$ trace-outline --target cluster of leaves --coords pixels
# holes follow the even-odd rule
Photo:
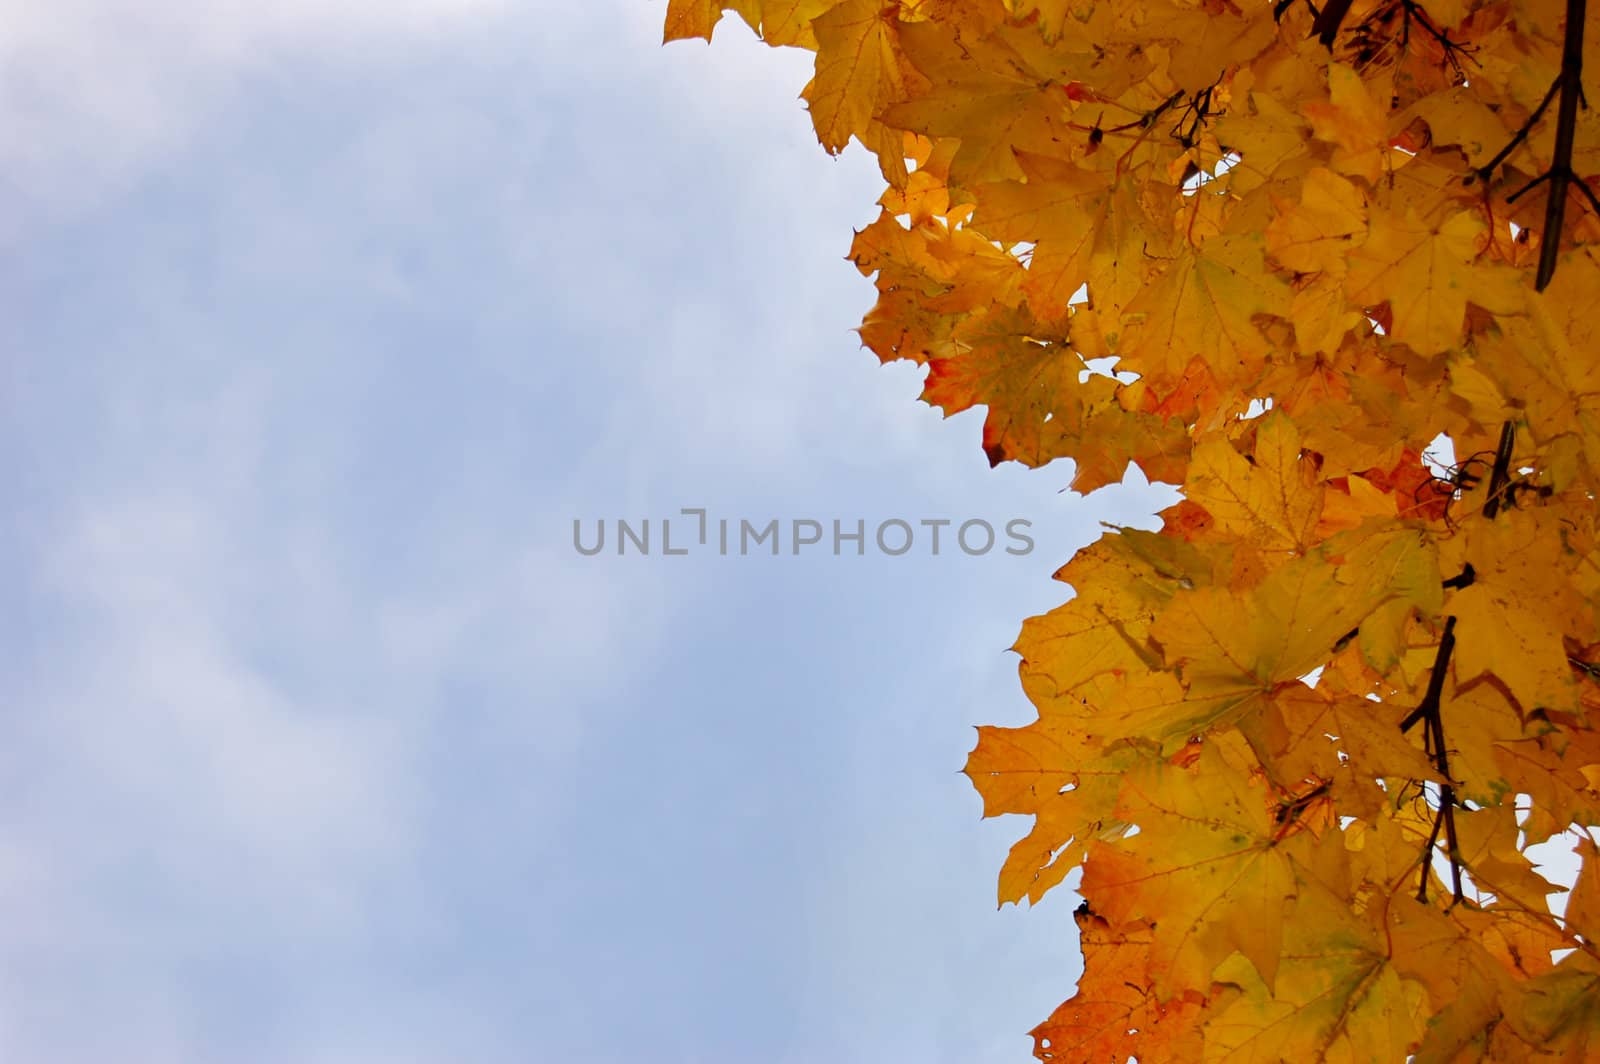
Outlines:
[[[876,155],[886,182],[880,218],[855,236],[851,257],[880,293],[860,335],[878,356],[926,364],[925,399],[950,413],[985,405],[983,441],[991,462],[1072,459],[1080,492],[1119,480],[1130,463],[1183,491],[1158,533],[1113,528],[1056,574],[1077,592],[1063,607],[1026,621],[1016,647],[1037,720],[1024,728],[984,727],[967,766],[987,813],[1035,818],[1000,872],[1000,901],[1034,901],[1078,871],[1084,972],[1076,993],[1033,1032],[1041,1060],[1418,1061],[1600,1060],[1600,855],[1585,838],[1577,884],[1564,896],[1528,858],[1528,846],[1600,822],[1600,315],[1600,211],[1584,175],[1600,174],[1600,123],[1582,100],[1582,68],[1600,69],[1600,31],[1579,0],[1095,0],[670,0],[666,37],[708,37],[726,7],[770,43],[815,50],[815,76],[803,93],[823,147],[837,153],[853,138]],[[1442,436],[1464,460],[1442,469],[1424,457]]]

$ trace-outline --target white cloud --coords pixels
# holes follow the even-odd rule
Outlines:
[[[341,63],[369,62],[455,30],[480,26],[508,8],[507,0],[356,0],[332,4],[311,0],[136,3],[104,0],[0,1],[0,122],[9,132],[0,145],[0,166],[10,187],[7,194],[23,210],[0,217],[0,243],[14,240],[28,216],[35,222],[71,217],[98,205],[186,142],[196,125],[223,112],[246,74],[270,77],[281,63],[301,56],[326,55]]]
[[[813,827],[840,774],[832,756],[809,762],[811,747],[849,742],[852,764],[886,747],[837,727],[857,712],[938,749],[893,766],[952,805],[947,817],[906,788],[886,821],[847,815],[864,853],[923,830],[917,867],[975,890],[983,905],[921,909],[929,921],[989,916],[993,860],[945,862],[946,830],[1001,853],[1006,832],[972,824],[973,797],[950,772],[984,698],[908,686],[889,650],[847,665],[814,648],[858,624],[927,644],[910,678],[934,685],[976,652],[1010,708],[1022,705],[1006,643],[1026,610],[973,569],[950,589],[880,566],[796,581],[795,570],[576,558],[570,547],[571,518],[656,517],[683,505],[850,508],[871,519],[891,505],[944,506],[998,518],[1034,495],[1014,467],[991,475],[977,446],[979,414],[949,425],[913,402],[916,370],[879,371],[849,333],[873,293],[842,257],[877,184],[863,159],[823,160],[797,101],[806,57],[772,54],[733,22],[714,49],[658,45],[662,4],[619,2],[504,19],[494,5],[293,3],[271,10],[18,5],[0,106],[38,134],[12,178],[55,218],[106,205],[57,232],[43,216],[30,234],[27,379],[43,397],[17,413],[45,500],[31,510],[26,595],[40,622],[19,710],[0,723],[0,809],[0,901],[15,918],[0,939],[0,1058],[177,1060],[240,1059],[258,1017],[282,1008],[283,1059],[487,1060],[526,1043],[529,995],[551,1002],[550,1037],[612,1039],[605,988],[574,982],[571,970],[613,955],[679,979],[651,1001],[685,1047],[718,1036],[708,985],[739,990],[740,973],[687,971],[684,953],[745,960],[779,992],[791,977],[770,946],[740,946],[714,891],[790,890],[827,863],[815,920],[829,926],[850,881],[874,868],[831,832],[800,862],[745,842]],[[883,993],[929,943],[909,915],[887,923],[856,904],[853,946],[813,956],[818,1016],[835,1017],[840,965],[871,954]],[[1045,604],[1060,600],[1043,524],[1075,519],[1043,513],[1031,585]],[[396,985],[439,959],[485,981]],[[974,652],[965,613],[982,590],[999,614]],[[930,976],[900,1008],[935,1013],[948,984]],[[721,780],[738,781],[752,802],[693,802]],[[247,115],[275,124],[269,134],[217,132]],[[144,174],[158,204],[117,194]],[[905,867],[860,896],[892,899]],[[737,859],[707,871],[691,858],[724,850]],[[886,719],[880,690],[894,689],[904,712]],[[749,929],[772,925],[752,902]]]
[[[97,865],[128,859],[152,862],[157,877],[188,883],[203,895],[266,891],[278,902],[325,912],[331,926],[358,916],[359,900],[342,892],[353,870],[405,857],[410,789],[396,772],[404,725],[379,713],[363,714],[298,699],[264,662],[251,660],[251,599],[259,601],[271,571],[251,570],[253,549],[200,498],[173,498],[92,504],[44,563],[76,639],[65,640],[40,673],[22,742],[52,761],[51,777],[33,781],[49,798],[30,808],[53,829],[56,856],[67,855],[71,873],[94,881]]]

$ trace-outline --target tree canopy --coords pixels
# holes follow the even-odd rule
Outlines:
[[[1034,818],[999,873],[999,901],[1035,901],[1076,873],[1084,972],[1075,993],[1033,1031],[1038,1058],[1053,1061],[1496,1061],[1600,1059],[1600,858],[1591,834],[1578,834],[1582,868],[1570,892],[1542,877],[1527,848],[1600,821],[1600,367],[1595,336],[1600,287],[1600,121],[1584,100],[1583,69],[1599,67],[1600,28],[1577,0],[1212,0],[670,0],[666,38],[709,37],[726,9],[770,43],[814,50],[816,74],[802,92],[823,148],[836,153],[854,139],[875,155],[885,181],[879,218],[854,236],[850,257],[879,291],[859,335],[878,357],[926,365],[923,399],[950,414],[982,405],[989,462],[1072,460],[1078,492],[1121,480],[1130,463],[1183,492],[1156,532],[1113,528],[1056,573],[1076,592],[1064,606],[1025,622],[1015,648],[1037,720],[1022,728],[982,727],[966,768],[988,814]]]

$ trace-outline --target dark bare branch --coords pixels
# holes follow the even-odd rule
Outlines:
[[[1575,143],[1577,118],[1582,92],[1581,73],[1586,0],[1567,0],[1562,65],[1557,81],[1560,86],[1555,149],[1550,169],[1550,183],[1535,288],[1542,291],[1552,279],[1556,268],[1569,188],[1577,179],[1571,165]]]

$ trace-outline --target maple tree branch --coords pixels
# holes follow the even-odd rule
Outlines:
[[[1528,182],[1506,200],[1510,203],[1547,180],[1550,185],[1541,237],[1540,255],[1535,280],[1535,289],[1541,291],[1550,283],[1556,268],[1569,191],[1575,186],[1583,192],[1592,209],[1600,215],[1600,200],[1572,168],[1579,107],[1586,106],[1582,86],[1583,42],[1587,0],[1567,0],[1561,70],[1540,103],[1501,150],[1466,179],[1489,181],[1493,172],[1528,136],[1544,115],[1552,100],[1559,96],[1554,152],[1548,169]]]
[[[1341,24],[1352,5],[1352,0],[1329,0],[1328,4],[1323,8],[1314,21],[1312,29],[1323,46],[1331,49],[1336,38]]]
[[[1456,800],[1453,784],[1449,782],[1450,778],[1448,751],[1444,734],[1441,709],[1438,699],[1435,699],[1429,721],[1432,734],[1436,766],[1446,782],[1440,784],[1440,802],[1439,819],[1444,823],[1447,848],[1451,869],[1454,902],[1464,901],[1460,851],[1454,815]],[[1453,616],[1447,623],[1446,637],[1453,649]],[[1436,688],[1430,675],[1430,691]],[[1426,883],[1426,869],[1423,878],[1424,887]],[[1448,660],[1448,652],[1443,656]]]
[[[1478,168],[1468,177],[1466,183],[1470,184],[1475,178],[1487,182],[1492,176],[1493,171],[1523,142],[1540,119],[1562,85],[1559,77],[1551,86],[1543,100],[1524,122],[1511,139],[1489,162]]]
[[[1179,117],[1170,134],[1175,139],[1186,149],[1193,147],[1200,130],[1213,113],[1210,108],[1216,83],[1210,86],[1190,98],[1187,108]],[[1183,129],[1185,121],[1189,122],[1187,130]]]
[[[1550,166],[1507,198],[1507,202],[1514,202],[1528,191],[1547,181],[1550,185],[1541,237],[1541,246],[1535,281],[1536,290],[1543,291],[1553,278],[1559,255],[1561,232],[1564,226],[1568,194],[1574,186],[1583,193],[1592,210],[1600,215],[1600,199],[1572,168],[1579,108],[1587,106],[1582,87],[1583,42],[1587,0],[1567,0],[1561,69],[1542,100],[1498,153],[1466,178],[1468,185],[1474,180],[1489,181],[1493,173],[1528,136],[1544,115],[1552,101],[1558,98],[1555,145]]]
[[[1507,203],[1514,203],[1525,194],[1551,178],[1552,174],[1548,171],[1538,175],[1530,180],[1515,192],[1507,196]]]
[[[1597,198],[1596,193],[1592,190],[1587,181],[1581,180],[1574,180],[1574,186],[1585,196],[1595,214],[1600,215],[1600,198]]]
[[[1182,90],[1178,90],[1156,107],[1144,112],[1135,120],[1113,127],[1108,127],[1102,131],[1108,133],[1118,133],[1136,129],[1148,129],[1166,111],[1183,99],[1185,94]]]
[[[1461,866],[1454,814],[1456,798],[1450,779],[1448,754],[1441,713],[1442,688],[1456,641],[1454,633],[1457,618],[1453,614],[1447,618],[1422,702],[1400,723],[1402,733],[1407,732],[1420,721],[1425,723],[1424,743],[1443,781],[1440,785],[1439,809],[1431,832],[1423,851],[1423,862],[1418,894],[1418,901],[1425,901],[1430,867],[1428,859],[1437,843],[1441,827],[1445,832],[1447,852],[1451,863],[1454,899],[1458,902],[1464,900]]]
[[[1139,129],[1138,135],[1133,139],[1133,143],[1118,157],[1115,172],[1120,176],[1124,165],[1134,152],[1144,141],[1160,116],[1184,98],[1185,94],[1183,90],[1178,90],[1155,108],[1146,112],[1136,121],[1106,130],[1106,132],[1121,132],[1135,128]]]
[[[1421,703],[1400,724],[1402,733],[1408,732],[1419,721],[1424,719],[1439,705],[1446,668],[1455,645],[1454,629],[1457,619],[1453,616],[1448,616],[1430,676],[1428,688]]]
[[[1417,898],[1418,902],[1427,902],[1427,886],[1430,869],[1429,859],[1437,843],[1443,820],[1442,813],[1443,805],[1434,819],[1431,831],[1422,850],[1422,862],[1421,881],[1418,888]]]
[[[1454,812],[1456,801],[1453,785],[1445,784],[1441,789],[1441,807],[1445,828],[1447,847],[1452,875],[1452,892],[1454,901],[1458,903],[1464,901],[1463,876],[1463,861],[1457,836]]]
[[[1403,49],[1409,42],[1410,26],[1414,21],[1443,48],[1446,60],[1459,78],[1465,78],[1465,73],[1457,56],[1464,56],[1475,65],[1480,65],[1472,56],[1473,48],[1458,41],[1450,40],[1448,32],[1438,28],[1422,6],[1414,0],[1401,0],[1403,18],[1401,44]]]
[[[1439,809],[1425,849],[1417,900],[1425,901],[1430,866],[1428,861],[1443,826],[1451,870],[1453,898],[1458,903],[1464,900],[1461,858],[1454,814],[1456,802],[1441,711],[1443,682],[1456,641],[1454,631],[1457,618],[1451,614],[1446,621],[1425,694],[1420,704],[1401,723],[1401,733],[1407,732],[1420,721],[1426,724],[1424,742],[1443,781],[1439,786]],[[1510,482],[1510,466],[1515,444],[1515,423],[1508,419],[1503,423],[1488,486],[1489,499],[1484,508],[1485,518],[1493,519],[1498,513]],[[1469,562],[1457,577],[1443,582],[1445,587],[1465,587],[1475,580],[1475,571]]]
[[[1577,115],[1581,94],[1581,71],[1586,0],[1566,0],[1566,22],[1561,71],[1556,80],[1561,87],[1558,109],[1555,151],[1549,172],[1550,182],[1535,288],[1541,291],[1548,285],[1555,272],[1569,186],[1577,179],[1571,164],[1575,144]]]
[[[1510,466],[1515,438],[1515,427],[1513,421],[1507,420],[1503,424],[1491,472],[1487,501],[1483,511],[1486,518],[1492,519],[1496,517],[1501,507],[1510,478]]]

